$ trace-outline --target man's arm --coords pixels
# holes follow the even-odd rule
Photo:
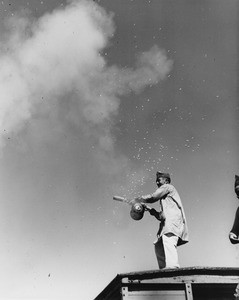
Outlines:
[[[169,193],[167,185],[164,185],[159,188],[152,194],[147,195],[143,196],[140,197],[135,199],[136,201],[146,203],[152,203],[156,202],[161,199],[163,198]]]

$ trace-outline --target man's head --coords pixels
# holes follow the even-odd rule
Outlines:
[[[164,184],[166,183],[170,183],[171,181],[170,174],[168,173],[157,172],[156,175],[156,183],[158,187],[159,187]]]

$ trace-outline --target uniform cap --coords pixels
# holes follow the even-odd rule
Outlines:
[[[168,182],[171,182],[170,174],[169,173],[157,172],[156,174],[156,178],[161,178],[159,177],[166,178],[170,181]]]

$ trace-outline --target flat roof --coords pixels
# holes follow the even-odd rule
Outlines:
[[[121,273],[116,275],[116,276],[105,288],[94,300],[111,299],[109,295],[116,295],[119,291],[122,286],[122,282],[127,279],[129,282],[147,280],[151,280],[167,278],[171,278],[179,276],[181,277],[196,276],[198,275],[207,277],[214,276],[228,277],[229,276],[238,276],[239,280],[239,267],[233,268],[235,267],[207,267],[195,266],[193,267],[189,267],[174,269],[151,270],[141,271],[126,273]]]
[[[238,268],[230,267],[204,267],[197,266],[193,267],[190,267],[174,269],[151,270],[146,271],[134,272],[118,274],[117,276],[121,278],[125,278],[125,277],[131,280],[139,280],[150,279],[168,277],[182,276],[195,275],[208,275],[229,276],[239,276],[239,266]]]

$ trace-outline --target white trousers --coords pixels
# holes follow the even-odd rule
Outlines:
[[[168,268],[179,268],[178,256],[177,249],[178,237],[171,233],[166,233],[168,234],[163,235],[158,239],[154,245],[155,245],[155,252],[157,259],[159,267],[159,269]]]

